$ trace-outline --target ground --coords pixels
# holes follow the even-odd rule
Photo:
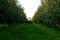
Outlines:
[[[44,25],[36,24],[19,24],[21,25],[11,26],[13,27],[8,27],[3,30],[0,30],[0,40],[60,40],[60,32],[58,32],[50,28],[45,27]]]

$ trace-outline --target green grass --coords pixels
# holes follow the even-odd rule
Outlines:
[[[19,25],[10,27],[0,31],[0,40],[60,40],[60,33],[53,30],[42,25],[34,24],[21,24]]]

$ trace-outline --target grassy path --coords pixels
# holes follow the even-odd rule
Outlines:
[[[60,34],[57,32],[56,32],[53,30],[42,25],[34,24],[20,24],[22,25],[15,26],[8,28],[4,29],[6,30],[0,31],[0,40],[60,40]]]

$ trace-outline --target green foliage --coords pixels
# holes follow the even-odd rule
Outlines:
[[[60,21],[59,20],[60,20],[60,0],[41,0],[42,1],[42,5],[40,5],[32,20],[37,23],[43,23],[43,24],[46,24],[58,28],[58,27],[55,26],[60,25]],[[60,28],[60,27],[59,28]]]
[[[17,1],[13,0],[0,0],[0,23],[5,23],[9,24],[14,23],[20,23],[24,21],[25,19],[26,21],[26,16],[24,12],[22,7],[18,5],[17,7]]]
[[[0,35],[0,40],[60,40],[60,33],[53,30],[42,25],[34,24],[20,24],[22,25],[18,25],[6,28],[3,30],[1,30]]]

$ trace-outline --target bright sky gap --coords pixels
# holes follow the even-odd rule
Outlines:
[[[39,0],[18,0],[19,4],[21,4],[24,9],[24,11],[26,14],[27,19],[30,18],[32,18],[35,12],[36,10],[37,12],[37,9],[41,3],[41,1]]]

